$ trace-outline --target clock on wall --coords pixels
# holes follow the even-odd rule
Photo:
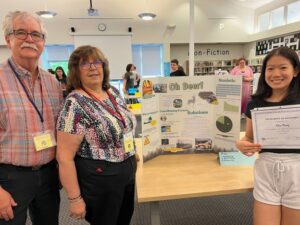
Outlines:
[[[105,31],[106,29],[106,25],[104,23],[100,23],[98,26],[98,30],[101,31]]]

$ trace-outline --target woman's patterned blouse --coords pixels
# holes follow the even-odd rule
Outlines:
[[[98,101],[83,95],[75,91],[69,94],[60,112],[57,124],[57,130],[76,135],[83,135],[84,137],[77,152],[77,155],[84,158],[114,162],[121,162],[135,154],[135,151],[125,153],[123,139],[123,134],[130,131],[134,133],[136,122],[135,116],[128,110],[125,102],[116,88],[112,87],[108,90],[116,100],[119,113],[123,116],[126,125],[126,129],[122,122],[109,112],[106,107],[102,105]],[[109,99],[103,101],[103,103],[112,107],[113,105]]]

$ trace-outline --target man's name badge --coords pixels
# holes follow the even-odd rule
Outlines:
[[[124,134],[124,143],[125,153],[131,152],[134,151],[134,143],[133,134],[132,132],[128,132]]]
[[[40,151],[48,148],[56,146],[56,143],[53,135],[52,132],[48,131],[41,133],[34,136],[33,139],[36,150],[36,151]]]

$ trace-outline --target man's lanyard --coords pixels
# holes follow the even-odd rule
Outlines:
[[[35,109],[39,116],[42,123],[44,122],[43,113],[43,103],[42,86],[42,82],[40,86],[41,90],[41,97],[42,109],[40,112],[34,101],[29,94],[27,89],[22,81],[19,76],[19,75],[9,60],[8,59],[8,63],[17,79],[21,85],[24,91],[25,92],[28,99],[31,103],[32,105]]]
[[[108,93],[109,98],[113,105],[115,109],[115,110],[111,107],[103,102],[102,100],[98,98],[94,95],[86,90],[86,89],[82,87],[83,91],[84,91],[92,98],[97,101],[112,115],[120,121],[121,121],[124,127],[126,128],[126,125],[124,117],[122,115],[118,109],[118,105],[116,101],[112,95],[109,91],[106,91],[107,95]]]

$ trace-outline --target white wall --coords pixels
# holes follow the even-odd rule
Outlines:
[[[244,54],[243,56],[247,59],[251,59],[257,57],[255,54],[256,52],[256,42],[251,42],[247,44],[246,44],[243,46]],[[261,57],[263,56],[258,56]]]

